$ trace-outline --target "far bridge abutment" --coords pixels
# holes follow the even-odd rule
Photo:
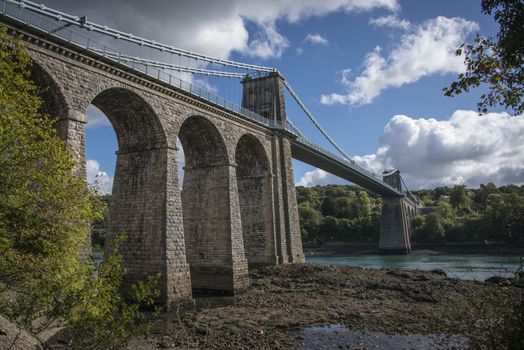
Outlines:
[[[382,196],[382,213],[380,226],[379,249],[382,254],[398,255],[411,253],[411,237],[414,228],[413,224],[413,220],[417,213],[417,204],[411,199],[405,196],[387,197]],[[383,180],[388,184],[402,193],[402,183],[399,170],[394,171],[384,175]]]

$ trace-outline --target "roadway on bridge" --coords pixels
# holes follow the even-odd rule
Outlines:
[[[292,157],[295,159],[316,167],[365,188],[377,193],[384,197],[402,197],[403,194],[370,174],[364,172],[356,166],[352,166],[340,159],[334,157],[305,143],[296,140],[291,144]]]

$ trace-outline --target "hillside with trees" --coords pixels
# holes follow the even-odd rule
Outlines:
[[[514,244],[522,245],[524,240],[524,186],[509,185],[498,187],[491,182],[476,189],[469,189],[462,185],[451,187],[441,187],[429,190],[421,190],[413,192],[427,209],[413,220],[414,229],[412,238],[413,242],[445,242],[502,241]],[[331,241],[358,242],[378,242],[380,229],[381,201],[377,196],[356,186],[338,185],[329,185],[307,188],[297,186],[297,196],[303,241],[320,243]]]
[[[372,242],[378,241],[381,210],[381,201],[377,196],[356,186],[338,185],[328,185],[308,188],[297,187],[297,197],[300,219],[302,237],[303,241],[315,241],[319,243],[330,241],[349,241]]]
[[[524,186],[509,185],[498,187],[491,182],[476,189],[469,189],[462,185],[438,188],[431,190],[423,190],[415,192],[423,205],[433,207],[433,211],[428,214],[416,217],[414,221],[415,230],[413,238],[414,241],[431,241],[436,242],[440,241],[453,242],[476,241],[503,241],[514,244],[522,245],[524,241]]]

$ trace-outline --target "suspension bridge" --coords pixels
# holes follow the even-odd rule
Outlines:
[[[251,266],[303,261],[291,158],[310,164],[379,194],[384,198],[380,248],[386,252],[409,253],[410,219],[415,215],[417,204],[397,170],[378,175],[357,164],[318,122],[281,71],[275,68],[223,59],[185,50],[90,21],[87,17],[73,15],[30,1],[0,0],[1,18],[12,35],[20,37],[28,46],[35,62],[33,77],[38,84],[47,87],[44,102],[45,111],[61,118],[57,126],[59,133],[70,145],[80,162],[85,161],[84,130],[86,105],[94,104],[108,116],[117,134],[119,147],[110,217],[109,239],[118,232],[126,232],[130,238],[124,245],[124,260],[132,281],[145,274],[162,270],[166,275],[162,299],[168,303],[188,296],[188,285],[198,289],[240,290],[245,287],[247,263]],[[177,150],[171,135],[180,138],[186,153],[185,176],[182,194],[169,192],[176,177],[169,168],[174,167],[171,150]],[[223,98],[200,82],[197,77],[231,80],[243,90],[239,101]],[[293,101],[300,116],[286,112],[285,95]],[[222,199],[227,201],[229,210],[221,210]]]

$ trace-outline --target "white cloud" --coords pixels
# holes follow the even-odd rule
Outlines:
[[[86,162],[87,180],[89,184],[94,186],[103,194],[110,194],[112,191],[113,181],[113,177],[108,175],[105,171],[101,171],[99,162],[95,160],[87,160]]]
[[[89,128],[93,128],[111,126],[110,122],[103,112],[93,105],[89,105],[86,111],[87,124],[86,127]]]
[[[193,78],[192,74],[189,79],[185,78],[186,79],[181,79],[190,82],[195,86],[200,88],[212,94],[218,94],[218,90],[217,86],[210,84],[208,80],[197,78]]]
[[[314,170],[306,172],[296,184],[296,186],[300,186],[309,187],[318,185],[337,184],[349,184],[349,182],[336,176],[329,173],[321,169],[316,168]]]
[[[498,185],[509,184],[524,184],[524,116],[512,117],[505,113],[491,113],[480,116],[474,111],[457,110],[448,120],[424,119],[414,119],[404,115],[395,115],[386,126],[377,152],[369,155],[352,157],[358,164],[377,174],[386,169],[399,168],[409,187],[413,189],[459,184],[465,184],[472,187],[477,187],[482,183],[494,182]],[[341,179],[322,170],[316,169],[305,174],[296,184],[303,186],[311,186],[335,183],[344,183]]]
[[[378,27],[382,27],[397,28],[406,30],[410,28],[411,26],[410,22],[404,19],[400,19],[395,15],[387,15],[389,16],[384,16],[376,18],[371,18],[369,21],[370,24]]]
[[[469,186],[477,186],[482,183],[493,182],[499,185],[511,183],[524,184],[524,116],[512,117],[505,113],[491,113],[480,116],[474,111],[457,110],[448,120],[439,121],[435,119],[415,119],[402,115],[395,115],[386,126],[380,141],[380,146],[375,154],[352,158],[359,163],[377,174],[385,169],[399,168],[410,186],[414,188],[459,184],[463,183]]]
[[[346,12],[369,11],[379,7],[391,11],[399,11],[399,5],[397,0],[262,0],[235,0],[213,1],[201,0],[185,1],[157,0],[146,4],[140,0],[92,0],[88,2],[64,0],[41,0],[47,5],[78,15],[87,15],[89,19],[116,27],[121,30],[178,46],[182,48],[224,58],[228,57],[233,51],[261,58],[278,57],[288,45],[287,40],[276,29],[276,20],[284,20],[293,23],[305,18],[316,16],[323,16],[333,12]],[[255,25],[252,33],[247,32],[250,23]]]
[[[263,30],[259,33],[259,37],[251,42],[247,51],[247,55],[254,57],[267,58],[276,57],[280,57],[284,51],[289,45],[289,41],[276,30],[274,22],[269,22],[264,26]]]
[[[385,58],[382,54],[380,46],[366,55],[363,65],[363,70],[360,75],[353,80],[343,79],[343,83],[349,89],[346,94],[333,93],[321,96],[321,103],[328,105],[337,103],[357,105],[370,103],[385,89],[415,82],[423,77],[436,74],[457,73],[464,71],[463,58],[455,55],[456,48],[465,40],[468,35],[478,29],[478,24],[461,18],[436,17],[415,28],[402,36],[399,43]]]
[[[309,43],[318,45],[325,46],[329,44],[329,41],[325,38],[319,34],[318,33],[316,34],[307,34],[307,35],[304,40],[304,41],[309,42]]]
[[[178,149],[177,154],[178,158],[177,159],[178,169],[178,173],[179,189],[181,190],[183,185],[185,170],[184,171],[185,161],[185,155],[182,144],[178,138],[177,139],[176,144]]]

